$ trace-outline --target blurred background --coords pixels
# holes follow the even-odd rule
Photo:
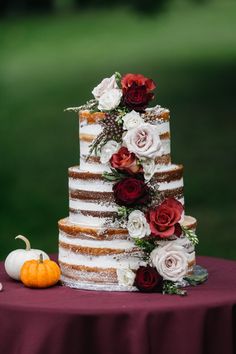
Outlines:
[[[154,79],[158,85],[155,102],[171,109],[172,161],[185,165],[185,190],[186,212],[198,218],[198,234],[200,239],[197,254],[236,259],[236,160],[235,132],[236,128],[235,90],[236,72],[236,4],[235,0],[141,0],[123,1],[97,0],[0,0],[0,115],[1,119],[0,142],[1,149],[0,178],[1,193],[0,214],[0,259],[4,259],[11,250],[24,246],[13,238],[20,233],[30,238],[33,248],[40,248],[48,252],[57,252],[58,235],[57,220],[68,215],[67,167],[79,164],[78,121],[74,113],[63,113],[64,107],[81,105],[92,97],[91,91],[104,77],[111,76],[115,71],[141,73]]]

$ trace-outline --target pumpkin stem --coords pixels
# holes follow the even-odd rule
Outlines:
[[[39,258],[39,263],[43,263],[43,254],[41,252]]]
[[[31,246],[29,241],[26,237],[22,235],[19,235],[14,238],[16,239],[20,239],[24,241],[26,245],[26,251],[30,251],[31,250]]]

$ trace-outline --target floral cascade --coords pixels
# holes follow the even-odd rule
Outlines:
[[[134,286],[143,292],[159,292],[173,294],[185,295],[186,291],[181,288],[187,278],[192,276],[188,274],[188,254],[185,248],[176,241],[181,238],[188,238],[193,245],[198,244],[198,239],[194,231],[186,228],[182,225],[184,209],[180,201],[171,197],[165,198],[158,189],[158,185],[153,178],[158,168],[156,160],[163,152],[163,147],[159,135],[158,126],[152,123],[152,119],[143,114],[146,110],[150,101],[154,99],[154,90],[156,86],[154,81],[139,74],[127,74],[123,77],[117,72],[109,78],[105,78],[92,92],[94,99],[76,110],[102,111],[105,117],[99,122],[103,128],[101,132],[90,146],[90,154],[95,152],[102,164],[107,164],[110,168],[110,172],[103,172],[103,179],[113,183],[113,192],[115,201],[118,206],[118,212],[114,223],[120,227],[128,230],[129,236],[141,254],[140,267],[134,271],[129,268],[116,270],[119,284],[124,285]]]

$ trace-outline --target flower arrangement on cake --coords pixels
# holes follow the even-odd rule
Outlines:
[[[123,76],[117,73],[103,80],[92,92],[94,98],[82,106],[67,109],[67,111],[79,112],[80,120],[81,160],[80,167],[69,170],[71,207],[69,220],[59,221],[60,235],[59,259],[62,270],[62,281],[69,286],[88,289],[117,290],[139,290],[145,292],[158,292],[185,295],[186,291],[180,287],[204,281],[207,276],[207,272],[195,264],[195,255],[194,246],[199,242],[195,232],[197,219],[185,216],[184,207],[182,170],[184,166],[171,164],[170,153],[169,111],[158,105],[152,108],[146,108],[154,98],[153,92],[156,87],[154,81],[140,74],[127,74]],[[96,180],[104,188],[104,192],[97,191]],[[94,202],[102,208],[93,212]],[[70,243],[72,233],[79,241]],[[74,253],[81,254],[81,259],[75,259]],[[107,278],[107,268],[114,275]],[[93,256],[90,262],[84,255]],[[122,247],[122,240],[126,241],[126,246]],[[77,177],[81,184],[76,184]],[[97,277],[90,275],[96,273]],[[108,258],[113,254],[113,259]]]

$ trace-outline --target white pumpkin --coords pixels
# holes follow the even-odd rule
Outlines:
[[[21,268],[25,262],[25,261],[34,259],[38,260],[41,253],[43,256],[43,260],[49,259],[49,256],[44,252],[40,250],[36,249],[31,249],[31,246],[29,241],[25,236],[19,235],[14,238],[16,239],[20,239],[24,241],[26,245],[26,249],[18,249],[11,252],[7,257],[5,261],[5,269],[8,275],[12,278],[16,280],[20,280],[20,272]]]

